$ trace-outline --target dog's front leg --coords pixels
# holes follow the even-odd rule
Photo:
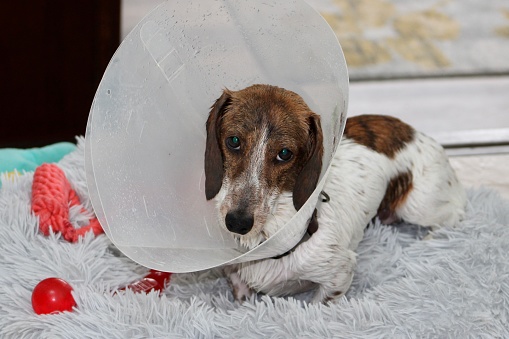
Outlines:
[[[224,267],[223,271],[226,275],[235,300],[241,302],[250,298],[254,293],[252,289],[244,282],[243,282],[238,273],[238,265],[231,265]]]
[[[318,285],[316,292],[312,301],[313,303],[328,302],[338,299],[345,294],[351,285],[356,264],[356,256],[354,252],[345,247],[330,245],[328,252],[326,248],[320,253],[305,251],[296,254],[295,262],[297,263],[299,271],[299,275],[304,279],[311,281]]]

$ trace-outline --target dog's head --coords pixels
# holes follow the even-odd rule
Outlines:
[[[235,234],[242,244],[250,248],[255,246],[277,231],[307,200],[315,188],[321,171],[323,150],[323,139],[319,116],[312,112],[300,96],[293,92],[269,85],[255,85],[236,92],[225,90],[212,107],[206,124],[207,134],[205,157],[205,172],[206,178],[205,191],[207,200],[216,197],[220,222],[226,229]]]

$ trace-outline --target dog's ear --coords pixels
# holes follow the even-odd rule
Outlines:
[[[222,116],[231,101],[231,92],[225,89],[222,95],[215,102],[211,108],[206,124],[207,137],[206,139],[205,162],[205,189],[206,199],[209,200],[216,196],[221,187],[223,178],[223,160],[220,148],[219,147],[218,132]]]
[[[297,178],[293,192],[293,203],[296,210],[298,210],[303,206],[314,190],[318,182],[322,167],[323,147],[323,135],[320,122],[320,117],[314,113],[308,118],[309,128],[309,149],[308,158]]]

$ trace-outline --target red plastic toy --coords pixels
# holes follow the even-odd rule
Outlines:
[[[150,270],[149,274],[140,280],[129,285],[121,289],[122,290],[129,289],[136,293],[142,292],[147,293],[153,290],[160,292],[162,291],[169,280],[171,275],[171,273],[166,272],[162,272],[154,270]]]
[[[72,294],[72,287],[63,279],[52,277],[43,280],[37,284],[32,293],[32,305],[36,314],[50,314],[59,313],[65,311],[72,311],[73,307],[77,306]],[[136,293],[147,293],[153,290],[158,291],[160,294],[170,279],[171,273],[158,271],[154,270],[150,270],[148,274],[142,279],[131,284],[119,290],[124,290],[129,289]]]
[[[88,231],[92,230],[95,236],[104,232],[96,217],[91,219],[89,224],[76,230],[69,220],[69,207],[80,204],[80,200],[72,188],[63,171],[56,164],[43,164],[35,170],[32,188],[32,209],[35,215],[39,216],[39,227],[43,234],[47,236],[51,227],[54,232],[61,232],[65,240],[72,242],[76,242],[80,236],[84,236]],[[87,212],[83,208],[81,212]]]
[[[34,289],[32,295],[32,305],[36,314],[46,314],[57,313],[65,311],[72,311],[72,308],[77,305],[71,293],[73,289],[66,281],[58,278],[47,278],[38,283]]]

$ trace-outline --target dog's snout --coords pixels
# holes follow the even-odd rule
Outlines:
[[[253,226],[254,220],[253,216],[248,215],[243,212],[235,211],[237,212],[231,212],[227,214],[225,220],[226,226],[229,231],[243,235],[247,234],[251,230]]]

